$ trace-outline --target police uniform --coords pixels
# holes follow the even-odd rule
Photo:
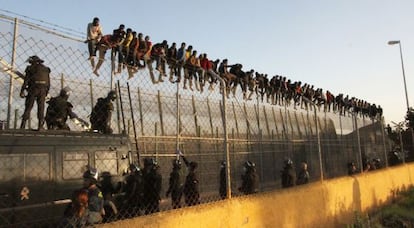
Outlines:
[[[114,108],[112,101],[116,99],[116,92],[111,90],[106,98],[99,98],[95,106],[94,107],[90,117],[90,121],[92,126],[92,129],[105,134],[111,134],[113,131],[110,126],[111,119]]]
[[[22,98],[26,97],[25,105],[25,109],[23,114],[20,128],[24,130],[26,122],[29,119],[31,110],[33,107],[35,99],[38,106],[38,111],[37,115],[38,119],[38,128],[42,129],[44,122],[45,100],[49,90],[50,86],[50,79],[49,75],[51,71],[50,69],[42,64],[43,60],[36,56],[33,56],[28,59],[28,61],[31,65],[28,66],[25,71],[25,76],[23,85],[21,89],[20,95]],[[24,95],[24,90],[27,90],[27,96]]]
[[[238,189],[242,192],[247,195],[248,194],[252,194],[258,192],[258,179],[255,167],[255,165],[253,162],[247,161],[245,164],[245,168],[246,170],[244,174],[242,176],[242,186]]]
[[[144,191],[143,198],[144,196],[145,214],[148,214],[161,211],[160,210],[159,205],[161,199],[160,195],[162,182],[162,176],[159,174],[158,169],[156,162],[152,159],[149,160],[151,161],[145,160],[144,163],[144,170],[143,174],[144,186],[143,192]]]
[[[195,205],[200,203],[199,184],[199,179],[196,170],[198,166],[198,163],[194,162],[188,162],[186,158],[183,155],[182,157],[187,167],[189,167],[189,172],[186,178],[183,191],[185,197],[185,201],[188,206]]]
[[[64,88],[61,92],[59,96],[51,98],[47,103],[49,104],[49,105],[46,112],[46,118],[45,118],[48,129],[69,130],[70,130],[69,126],[66,123],[68,117],[73,118],[77,117],[75,113],[72,112],[73,105],[69,102],[67,101],[68,97],[68,88]]]
[[[296,173],[293,167],[293,164],[291,160],[287,160],[285,163],[285,166],[281,173],[282,185],[283,188],[286,188],[291,187],[296,185]]]
[[[172,206],[175,210],[175,208],[180,208],[181,206],[181,201],[183,190],[183,183],[184,185],[183,177],[181,169],[181,164],[179,160],[175,160],[173,164],[173,169],[171,173],[170,174],[169,183],[169,187],[166,193],[167,198],[169,194],[171,194]]]

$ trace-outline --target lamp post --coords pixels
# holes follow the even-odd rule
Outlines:
[[[393,40],[395,41],[390,41],[389,40],[388,45],[393,45],[397,44],[399,45],[400,53],[401,62],[402,68],[403,78],[405,93],[407,109],[408,112],[409,110],[409,105],[407,89],[406,82],[404,66],[403,59],[401,44],[401,41],[399,40]]]
[[[402,68],[403,78],[405,93],[407,109],[407,116],[410,110],[408,98],[407,88],[406,83],[405,73],[403,59],[402,53],[401,42],[400,40],[395,40],[387,42],[389,45],[393,45],[398,44],[400,49],[400,55]],[[410,127],[409,129],[411,133],[411,151],[413,150],[414,138],[414,129]]]

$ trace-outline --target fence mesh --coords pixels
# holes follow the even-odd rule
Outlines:
[[[171,82],[178,78],[173,75],[170,81],[171,66],[167,68],[165,76],[150,63],[131,74],[131,66],[125,67],[118,73],[116,58],[111,58],[112,51],[108,50],[98,76],[94,74],[88,58],[87,46],[81,38],[67,37],[23,21],[15,24],[11,18],[1,17],[0,54],[3,69],[0,73],[0,118],[9,130],[2,133],[17,137],[13,131],[34,137],[41,135],[40,140],[16,140],[15,144],[3,142],[0,146],[0,180],[6,187],[0,197],[0,226],[30,226],[34,224],[53,226],[61,219],[73,191],[82,186],[82,175],[87,165],[92,166],[100,171],[100,185],[105,197],[106,214],[103,221],[112,221],[195,204],[216,201],[226,198],[226,181],[230,181],[230,193],[237,197],[248,193],[268,191],[283,187],[281,174],[287,160],[291,159],[295,170],[299,171],[302,162],[307,162],[310,182],[331,178],[347,175],[349,171],[348,162],[355,162],[358,169],[362,169],[366,161],[378,158],[382,166],[386,165],[388,145],[381,122],[376,119],[350,112],[330,111],[318,106],[299,107],[295,104],[275,105],[272,99],[262,99],[259,93],[254,93],[251,100],[243,99],[243,91],[239,88],[225,100],[218,81],[210,90],[207,82],[202,91],[197,91],[196,80],[191,90],[189,84]],[[69,86],[72,91],[68,99],[72,104],[74,114],[89,125],[92,112],[99,98],[106,98],[112,89],[116,92],[117,98],[109,102],[114,106],[109,124],[113,134],[109,135],[85,131],[85,126],[69,119],[67,123],[71,131],[47,132],[18,131],[26,100],[19,97],[23,80],[17,74],[25,72],[28,56],[38,55],[51,70],[49,98],[59,96],[61,89]],[[38,124],[35,106],[25,129],[36,129]],[[256,183],[252,192],[243,191],[246,178],[255,179]],[[182,152],[188,163],[181,159],[180,169],[173,169],[178,157],[177,150]],[[227,149],[230,157],[226,164],[230,166],[230,176],[223,175]],[[171,182],[178,174],[178,188],[169,192]],[[193,177],[196,183],[192,188],[184,190],[185,183]],[[140,171],[133,172],[130,163],[139,164]],[[129,143],[120,143],[117,137],[122,137],[127,136]],[[30,194],[21,186],[30,186],[34,190]],[[246,175],[247,170],[255,170],[255,175]],[[13,31],[15,25],[18,32]]]

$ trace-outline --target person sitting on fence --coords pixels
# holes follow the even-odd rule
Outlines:
[[[106,98],[99,98],[97,102],[94,107],[90,116],[90,121],[92,126],[92,130],[105,134],[112,134],[113,131],[110,125],[112,114],[114,107],[112,103],[116,98],[116,92],[112,90],[108,94]]]
[[[72,90],[68,87],[64,87],[60,92],[59,96],[53,97],[47,102],[49,105],[47,109],[45,118],[48,130],[71,130],[66,122],[68,118],[75,119],[84,127],[88,128],[89,124],[85,121],[81,119],[72,111],[73,105],[67,101]]]
[[[93,72],[96,76],[99,76],[98,70],[99,70],[105,59],[105,55],[107,50],[110,49],[117,47],[118,44],[122,41],[120,37],[113,36],[112,34],[108,34],[108,35],[103,36],[100,40],[97,45],[97,49],[99,52],[99,59],[97,64]]]
[[[88,45],[89,57],[88,61],[89,59],[93,70],[95,67],[95,62],[94,57],[96,56],[97,46],[97,45],[100,40],[102,36],[102,27],[100,24],[99,18],[95,17],[92,22],[88,24],[87,29],[87,38],[86,42]]]

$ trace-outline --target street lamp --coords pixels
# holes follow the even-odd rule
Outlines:
[[[409,111],[409,105],[407,89],[406,82],[404,66],[403,59],[401,44],[401,41],[399,40],[393,40],[395,41],[390,41],[389,40],[388,45],[393,45],[397,44],[399,45],[400,53],[401,63],[402,67],[403,79],[404,84],[405,92],[406,99],[407,111]]]

